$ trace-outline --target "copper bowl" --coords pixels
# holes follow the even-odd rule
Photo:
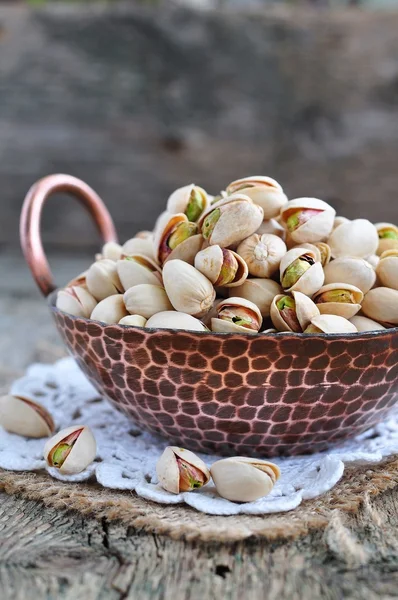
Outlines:
[[[148,329],[105,324],[65,314],[55,307],[56,292],[40,240],[40,217],[42,205],[51,193],[63,191],[75,194],[90,211],[105,241],[117,240],[113,223],[102,201],[86,184],[70,176],[55,175],[39,181],[27,194],[21,218],[21,237],[24,254],[39,287],[48,298],[51,310],[61,337],[83,371],[101,394],[106,396],[114,406],[133,418],[142,428],[165,437],[168,442],[201,451],[254,456],[293,455],[323,450],[333,443],[340,442],[361,433],[384,419],[397,400],[398,368],[398,328],[366,333],[335,335],[272,334],[258,335],[204,333],[161,329]]]

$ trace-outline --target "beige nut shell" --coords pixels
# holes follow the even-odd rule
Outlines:
[[[376,275],[374,269],[370,263],[363,259],[351,257],[342,257],[334,260],[324,267],[325,279],[325,284],[338,283],[344,282],[342,283],[350,284],[360,289],[365,294],[373,287],[376,281]]]
[[[250,334],[256,334],[257,331],[249,329],[226,320],[216,317],[211,319],[211,328],[213,332],[226,333],[232,333],[236,332]],[[231,297],[220,302],[217,306],[217,316],[222,309],[228,306],[233,306],[247,308],[255,313],[259,321],[259,329],[261,328],[262,322],[262,316],[258,307],[252,302],[244,298],[238,297]]]
[[[166,292],[174,309],[178,311],[186,313],[199,318],[205,315],[210,309],[215,299],[216,294],[212,284],[205,276],[192,266],[185,262],[177,259],[166,262],[163,268],[163,279]]]
[[[44,458],[48,464],[48,457],[52,449],[64,439],[77,430],[83,429],[73,446],[63,465],[57,470],[61,473],[66,475],[79,473],[85,470],[93,461],[96,455],[96,441],[90,428],[83,425],[77,425],[63,429],[46,442],[44,449]]]
[[[393,289],[398,290],[398,250],[391,249],[393,250],[388,250],[381,255],[380,260],[376,269],[376,273],[382,286],[388,287]]]
[[[320,289],[324,283],[324,272],[320,262],[316,262],[304,273],[292,287],[286,289],[287,292],[298,291],[310,297]],[[280,275],[281,281],[286,270],[296,259],[305,254],[311,256],[315,262],[317,257],[317,256],[313,251],[300,247],[289,250],[287,253],[282,259],[280,265]]]
[[[84,287],[78,286],[73,286],[63,290],[59,290],[57,294],[56,307],[60,310],[78,317],[89,318],[97,303],[96,299]]]
[[[380,330],[385,330],[386,328],[378,322],[363,316],[357,315],[350,319],[350,320],[355,326],[359,332],[368,332]]]
[[[50,413],[39,403],[29,397],[22,395],[14,395],[10,394],[0,398],[0,425],[8,432],[31,438],[38,438],[47,437],[53,433],[55,429],[55,425]]]
[[[177,457],[182,459],[203,473],[205,480],[204,486],[210,479],[210,473],[204,462],[196,455],[191,451],[178,447],[170,446],[165,448],[163,453],[158,460],[156,466],[156,471],[160,486],[171,493],[178,494],[180,493],[180,475],[177,461]]]
[[[135,314],[133,315],[129,315],[124,317],[120,320],[118,324],[121,325],[128,326],[141,327],[145,327],[148,320],[140,315]]]
[[[167,211],[172,214],[181,213],[185,213],[188,203],[189,203],[191,194],[194,188],[197,188],[204,200],[204,207],[202,212],[205,211],[210,204],[210,199],[208,195],[204,189],[194,184],[190,184],[176,189],[169,197],[167,203]]]
[[[207,329],[199,319],[185,313],[176,311],[163,311],[154,315],[147,321],[146,326],[148,328],[166,328],[193,331],[206,331]]]
[[[379,243],[377,251],[377,255],[381,256],[385,251],[390,250],[398,250],[398,239],[386,238],[379,238]],[[376,223],[375,226],[377,231],[379,232],[384,229],[391,229],[398,234],[398,227],[391,223]]]
[[[274,463],[243,457],[232,457],[216,461],[211,467],[210,472],[219,495],[228,500],[235,502],[252,502],[269,494],[272,490],[276,481],[280,475],[280,470]]]
[[[231,297],[232,296],[244,298],[254,303],[260,311],[263,318],[266,318],[270,316],[270,308],[274,297],[283,292],[282,287],[275,281],[271,279],[252,278],[246,280],[241,286],[233,288],[230,292]]]
[[[398,325],[398,290],[385,287],[379,287],[371,290],[366,294],[362,304],[362,310],[365,316],[373,320],[382,324]]]
[[[312,198],[304,197],[291,200],[285,205],[281,211],[281,221],[285,226],[288,216],[297,210],[304,209],[313,209],[323,211],[313,217],[293,231],[289,232],[292,239],[297,243],[303,243],[307,242],[312,243],[323,241],[329,236],[333,228],[336,212],[329,204],[317,198]]]
[[[349,319],[356,315],[361,309],[361,305],[364,295],[360,289],[351,285],[343,283],[332,283],[322,287],[318,292],[314,294],[313,299],[321,314],[337,315]],[[339,289],[346,290],[352,293],[355,300],[355,304],[342,302],[331,302],[317,303],[318,299],[321,294]]]
[[[123,295],[118,294],[116,295],[110,296],[98,303],[91,314],[90,319],[99,321],[108,324],[114,324],[119,322],[123,317],[128,315],[123,299]]]
[[[135,285],[146,283],[156,285],[162,284],[161,269],[155,261],[144,255],[140,254],[135,254],[117,261],[117,271],[124,291]]]
[[[224,260],[223,251],[219,245],[212,245],[198,252],[194,261],[194,266],[214,284],[216,283],[219,277]],[[229,250],[235,258],[238,264],[238,268],[233,281],[223,286],[224,288],[236,287],[242,284],[246,279],[248,275],[248,267],[246,263],[240,255],[233,251]]]
[[[342,224],[333,231],[328,240],[328,244],[330,247],[333,259],[345,256],[360,258],[365,258],[373,254],[376,254],[379,243],[379,239],[377,231],[374,225],[369,221],[365,219],[357,219]]]
[[[320,314],[320,315],[315,317],[311,320],[311,324],[318,328],[322,330],[323,333],[336,334],[353,333],[357,332],[355,325],[348,320],[341,316],[335,315]]]
[[[321,313],[313,301],[307,296],[301,292],[293,291],[292,294],[295,301],[297,319],[303,332],[307,328],[313,318]],[[287,331],[292,332],[293,330],[284,320],[277,306],[277,302],[287,294],[279,294],[274,299],[271,305],[271,318],[274,325],[278,331],[283,332]]]
[[[96,300],[100,301],[110,296],[120,293],[123,289],[117,271],[117,267],[115,261],[108,259],[101,259],[92,264],[86,273],[86,284],[89,291]]]
[[[287,203],[288,199],[279,183],[275,180],[266,176],[251,176],[245,178],[239,179],[229,184],[226,190],[228,194],[242,193],[250,197],[252,201],[263,209],[264,216],[264,220],[269,220],[278,216],[281,208]]]
[[[144,238],[138,237],[134,237],[129,240],[122,246],[122,250],[123,256],[131,256],[137,254],[143,255],[155,261],[154,247],[153,240],[153,234],[150,234],[150,236]]]
[[[283,240],[279,237],[272,234],[267,234],[259,235],[256,233],[243,240],[237,247],[237,253],[243,258],[247,265],[250,274],[255,277],[269,278],[278,270],[282,257],[287,253],[287,247]]]
[[[158,312],[172,310],[172,306],[164,288],[160,285],[146,284],[139,284],[128,289],[125,293],[123,297],[126,309],[131,314],[138,314],[148,319]]]

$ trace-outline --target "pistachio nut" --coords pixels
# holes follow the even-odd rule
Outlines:
[[[380,257],[375,254],[366,257],[366,261],[374,268],[372,269],[376,269],[379,263],[380,259]]]
[[[117,261],[117,272],[122,285],[125,291],[131,287],[143,283],[147,283],[155,285],[162,285],[162,279],[161,270],[155,261],[144,255],[135,254],[133,255],[127,256]]]
[[[270,310],[272,302],[275,296],[282,293],[282,288],[276,281],[269,279],[253,278],[251,279],[247,279],[241,286],[233,288],[231,291],[231,296],[244,298],[255,304],[260,311],[263,318],[268,318],[270,315]]]
[[[195,256],[194,267],[207,277],[215,286],[226,287],[235,287],[241,285],[246,279],[248,275],[248,268],[246,262],[238,254],[231,250],[227,249],[223,249],[217,245],[213,245],[202,250]]]
[[[139,239],[153,239],[153,232],[148,230],[141,230],[135,234],[134,238]]]
[[[324,274],[322,266],[320,262],[316,262],[316,254],[310,250],[303,248],[295,248],[288,251],[282,259],[280,265],[280,272],[282,288],[286,291],[299,291],[310,297],[321,288],[324,282]]]
[[[201,228],[202,235],[208,241],[210,245],[218,245],[224,248],[235,245],[251,235],[256,231],[263,221],[263,212],[262,208],[252,202],[250,198],[242,194],[235,194],[219,201],[203,213],[198,223]]]
[[[301,244],[296,244],[291,248],[290,249],[300,248],[304,248],[313,252],[316,259],[316,262],[320,262],[322,265],[322,258],[321,253],[319,249],[315,244],[309,243],[305,243]]]
[[[379,243],[378,233],[374,225],[369,221],[365,219],[358,219],[342,224],[332,232],[327,242],[330,247],[333,258],[346,257],[366,258],[368,256],[376,253]]]
[[[328,334],[349,333],[353,333],[357,332],[355,325],[343,317],[337,315],[321,314],[312,319],[310,324],[303,333],[308,334],[324,333]]]
[[[265,220],[269,220],[278,216],[281,208],[286,204],[288,200],[280,184],[275,180],[269,177],[261,176],[251,176],[231,182],[227,187],[227,191],[228,195],[232,195],[238,193],[244,194],[253,200],[253,202],[262,208]]]
[[[103,258],[111,260],[116,261],[121,258],[122,254],[123,254],[123,250],[121,245],[115,242],[108,242],[103,246],[101,251],[100,258]]]
[[[128,315],[123,299],[123,295],[117,293],[116,295],[110,296],[98,303],[91,314],[90,318],[107,324],[114,324],[119,322],[123,317]]]
[[[86,270],[71,280],[71,281],[67,283],[66,288],[71,287],[77,286],[82,287],[87,290],[86,280],[87,270]]]
[[[154,315],[147,321],[146,326],[147,328],[160,329],[172,329],[192,331],[208,331],[207,327],[198,319],[186,313],[175,311],[163,311]]]
[[[207,467],[203,461],[191,451],[181,448],[173,446],[168,446],[158,460],[156,467],[156,471],[160,486],[167,491],[176,494],[183,492],[189,492],[202,487],[207,484],[210,479],[210,473]]]
[[[256,232],[241,242],[237,248],[237,253],[243,258],[247,265],[250,274],[256,277],[269,278],[278,270],[282,257],[286,254],[287,250],[286,245],[282,239],[272,234],[267,234],[259,235]]]
[[[205,315],[211,308],[215,299],[216,294],[212,284],[206,277],[191,265],[181,260],[176,259],[166,262],[163,269],[163,279],[166,292],[174,309],[178,311],[186,313],[199,318]]]
[[[210,204],[210,200],[205,190],[200,187],[192,184],[186,186],[179,188],[172,193],[168,199],[167,204],[167,211],[172,214],[183,213],[187,216],[188,220],[195,223]]]
[[[366,294],[362,304],[362,311],[364,315],[373,320],[382,324],[397,326],[398,324],[398,290],[385,287],[378,287],[371,290]]]
[[[363,301],[364,295],[360,289],[349,284],[341,283],[332,283],[324,286],[314,294],[313,299],[321,314],[338,315],[350,319],[361,310],[361,302]]]
[[[386,251],[381,255],[379,263],[376,270],[376,273],[382,286],[388,287],[393,289],[398,290],[398,246],[396,250],[392,249]]]
[[[201,248],[203,242],[203,238],[198,232],[198,225],[189,221],[185,214],[181,213],[175,214],[164,212],[159,218],[155,227],[154,234],[154,251],[156,259],[162,266],[167,260],[177,258],[193,264],[194,258],[196,254]]]
[[[142,238],[143,237],[135,237],[128,240],[122,247],[122,252],[123,256],[139,255],[143,255],[155,261],[155,257],[153,245],[153,235],[151,232],[150,236]]]
[[[341,224],[349,222],[349,219],[343,216],[336,216],[334,220],[333,229],[333,230],[340,226]]]
[[[323,267],[324,269],[326,265],[330,263],[331,259],[331,250],[328,244],[327,244],[323,242],[317,242],[314,246],[318,249],[321,258],[320,261]]]
[[[308,242],[313,243],[322,241],[328,237],[332,231],[336,212],[328,203],[316,198],[297,198],[288,202],[281,210],[281,222],[287,229],[292,239],[297,243],[303,243]]]
[[[48,465],[57,469],[63,474],[68,475],[80,473],[88,467],[96,457],[96,441],[89,427],[82,425],[77,425],[63,429],[46,442],[44,449],[44,457]]]
[[[0,425],[8,432],[31,438],[38,438],[47,437],[53,434],[55,427],[51,414],[39,403],[30,398],[20,394],[10,394],[0,398]]]
[[[396,225],[389,223],[377,223],[375,226],[378,233],[379,243],[377,251],[377,255],[381,256],[385,251],[390,250],[398,250],[398,228]]]
[[[126,309],[131,314],[138,314],[148,319],[159,312],[171,310],[173,308],[171,304],[164,288],[160,285],[146,284],[141,284],[130,287],[125,293],[123,297]]]
[[[237,297],[231,297],[220,302],[217,307],[217,316],[211,319],[211,328],[213,332],[225,332],[256,333],[260,330],[262,323],[262,319],[261,312],[255,304],[243,298]]]
[[[277,219],[273,218],[272,219],[263,221],[259,227],[256,232],[260,236],[264,234],[272,234],[277,236],[284,240],[286,235],[286,230],[280,224]]]
[[[310,325],[312,319],[321,313],[315,303],[307,296],[301,292],[293,291],[292,296],[288,295],[280,294],[275,297],[271,305],[271,318],[273,323],[277,330],[282,332],[287,331],[301,333]]]
[[[79,286],[72,286],[60,290],[57,295],[56,306],[58,309],[75,316],[80,317],[89,318],[97,303],[96,299],[83,287]]]
[[[356,315],[349,320],[353,323],[359,332],[367,332],[379,330],[385,330],[386,328],[382,325],[375,321],[364,316]]]
[[[123,291],[123,288],[118,275],[117,270],[116,263],[109,259],[101,259],[91,265],[86,274],[86,284],[89,291],[96,300],[100,301],[108,297]]]
[[[148,320],[140,315],[135,314],[133,315],[129,315],[124,317],[120,320],[118,324],[121,325],[130,326],[141,327],[145,327]]]
[[[235,502],[252,502],[269,494],[272,490],[275,483],[280,477],[280,468],[275,464],[268,461],[243,457],[231,457],[214,462],[211,467],[210,472],[219,495],[228,500]]]
[[[278,333],[279,332],[275,329],[273,328],[269,328],[260,332],[261,335],[272,334]]]
[[[348,257],[341,257],[332,261],[324,267],[325,280],[325,284],[329,284],[343,282],[354,286],[360,289],[363,293],[367,293],[374,285],[376,281],[376,275],[372,266],[364,259]]]

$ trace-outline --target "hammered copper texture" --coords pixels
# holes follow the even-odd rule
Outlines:
[[[164,436],[168,442],[199,451],[232,454],[267,456],[308,453],[325,449],[333,442],[339,442],[360,433],[381,421],[397,400],[398,368],[398,329],[372,334],[359,334],[352,336],[299,336],[292,334],[266,336],[158,331],[103,325],[67,315],[52,307],[57,326],[68,348],[90,380],[112,403],[145,429]]]

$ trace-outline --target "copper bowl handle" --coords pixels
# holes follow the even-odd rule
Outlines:
[[[76,197],[90,213],[104,242],[117,241],[117,236],[111,216],[100,197],[84,182],[70,175],[56,174],[41,179],[32,186],[25,198],[20,219],[20,239],[23,253],[37,284],[44,296],[48,296],[55,288],[53,277],[42,245],[40,229],[41,215],[44,204],[51,195],[57,193],[67,193]]]

